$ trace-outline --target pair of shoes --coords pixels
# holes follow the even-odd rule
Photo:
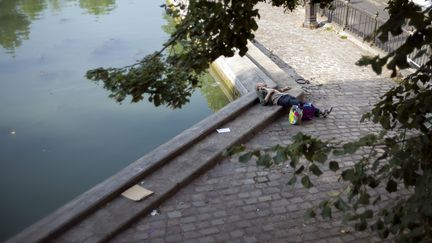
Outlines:
[[[333,107],[329,108],[331,109],[325,109],[325,110],[320,112],[320,115],[324,118],[326,118],[332,111]]]

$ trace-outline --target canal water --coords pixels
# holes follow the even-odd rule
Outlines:
[[[177,111],[164,107],[157,107],[145,102],[134,104],[127,102],[119,104],[108,98],[108,93],[100,86],[84,78],[86,70],[98,67],[118,67],[130,64],[147,54],[159,49],[168,36],[164,29],[169,28],[160,7],[163,0],[0,0],[0,200],[0,241],[5,240],[106,178],[223,106],[229,102],[210,76],[203,78],[203,88],[194,93],[189,104]]]

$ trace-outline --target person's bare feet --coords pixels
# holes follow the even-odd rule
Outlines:
[[[284,87],[279,90],[282,92],[287,91],[291,89],[291,87],[287,86]]]

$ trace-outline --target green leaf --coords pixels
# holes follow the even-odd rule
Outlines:
[[[339,163],[335,161],[330,161],[329,166],[330,170],[331,170],[335,172],[338,170],[339,170]]]
[[[232,147],[231,147],[225,150],[224,150],[222,154],[225,156],[231,156],[244,151],[245,150],[245,146],[243,145],[237,145]]]
[[[351,221],[355,221],[359,219],[361,217],[357,214],[355,214],[347,213],[345,217],[345,222]]]
[[[355,229],[358,231],[362,231],[366,230],[368,224],[367,224],[366,220],[361,220],[360,222],[355,224]]]
[[[244,154],[243,153],[240,157],[239,155],[239,162],[241,163],[245,163],[249,162],[253,154],[252,152],[248,152]]]
[[[368,205],[369,203],[369,199],[370,197],[368,193],[363,191],[363,192],[360,193],[360,196],[358,200],[359,203],[364,205]]]
[[[385,239],[387,238],[389,234],[389,230],[386,228],[382,230],[380,230],[379,229],[378,234],[380,238]]]
[[[360,146],[356,143],[347,143],[343,145],[343,149],[345,154],[352,154],[357,151],[357,150],[359,147]]]
[[[261,155],[261,151],[259,150],[255,150],[254,152],[253,150],[253,155],[257,157],[260,157]]]
[[[330,197],[338,197],[340,194],[340,192],[336,191],[331,191],[327,193]]]
[[[324,200],[319,203],[319,207],[321,210],[324,206],[329,204],[330,202],[330,200]]]
[[[319,176],[323,174],[322,172],[317,165],[313,164],[312,163],[309,167],[309,169],[314,175]]]
[[[343,171],[341,177],[342,175],[343,180],[347,180],[345,181],[349,180],[350,181],[354,179],[355,174],[353,169],[348,169]]]
[[[327,159],[328,158],[326,153],[320,152],[318,152],[314,154],[312,158],[313,161],[318,161],[316,162],[324,163]]]
[[[381,119],[380,117],[379,121],[384,129],[389,130],[391,128],[390,121],[390,117],[388,116],[381,116]]]
[[[363,145],[370,146],[374,144],[377,140],[378,137],[374,134],[368,134],[360,138],[358,142],[359,142],[359,145]]]
[[[287,185],[294,185],[296,183],[297,179],[297,178],[294,174],[293,177],[288,181]]]
[[[321,216],[324,218],[332,218],[332,209],[328,206],[330,205],[326,204],[322,207]]]
[[[310,180],[308,176],[303,176],[301,180],[302,185],[306,188],[308,189],[312,187],[313,185]]]
[[[336,156],[340,156],[345,154],[344,150],[340,149],[338,150],[333,150],[333,154]]]
[[[310,220],[311,218],[315,218],[316,215],[313,209],[308,209],[304,214],[304,220]]]
[[[302,173],[305,167],[302,165],[295,171],[295,174],[299,174]]]
[[[372,204],[375,205],[377,204],[375,203],[378,203],[381,199],[381,195],[377,196],[379,197],[376,197]]]
[[[368,186],[372,188],[376,188],[379,184],[380,182],[374,178],[372,177],[368,177]]]
[[[345,211],[351,208],[350,207],[343,199],[342,199],[340,198],[336,201],[335,201],[333,205],[335,205],[333,206],[339,210],[344,211]]]
[[[291,168],[295,169],[298,163],[298,159],[297,161],[294,157],[294,160],[293,157],[289,164]]]
[[[384,215],[384,223],[387,224],[392,224],[390,223],[394,222],[394,220],[395,216],[393,212],[389,211],[387,211]]]
[[[284,151],[280,149],[278,150],[277,151],[276,156],[273,157],[273,161],[277,164],[283,163],[283,162],[287,160],[287,157]]]
[[[373,57],[369,56],[362,56],[355,64],[359,66],[366,66],[371,64],[373,59]]]
[[[391,192],[396,192],[397,190],[397,183],[391,179],[390,179],[387,184],[386,189],[388,192],[393,193]]]
[[[380,219],[378,219],[375,224],[372,225],[373,229],[376,230],[381,230],[385,228],[384,222]]]
[[[363,213],[362,212],[362,217],[367,219],[371,219],[372,218],[374,214],[372,210],[369,209],[367,210]]]
[[[259,157],[256,163],[257,163],[258,166],[262,166],[269,167],[271,164],[271,158],[269,154],[265,154],[260,156]]]
[[[378,170],[377,174],[382,174],[389,171],[390,169],[390,165],[386,164],[384,165]]]

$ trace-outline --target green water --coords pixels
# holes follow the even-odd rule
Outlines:
[[[179,111],[161,107],[156,108],[147,103],[131,104],[126,102],[121,105],[107,98],[108,93],[100,87],[84,78],[86,70],[101,66],[124,66],[160,48],[167,35],[163,30],[166,23],[163,17],[162,0],[0,0],[0,196],[0,241],[5,240],[106,178],[223,106],[228,102],[213,79],[207,77],[203,79],[203,88],[194,93],[190,103]]]

